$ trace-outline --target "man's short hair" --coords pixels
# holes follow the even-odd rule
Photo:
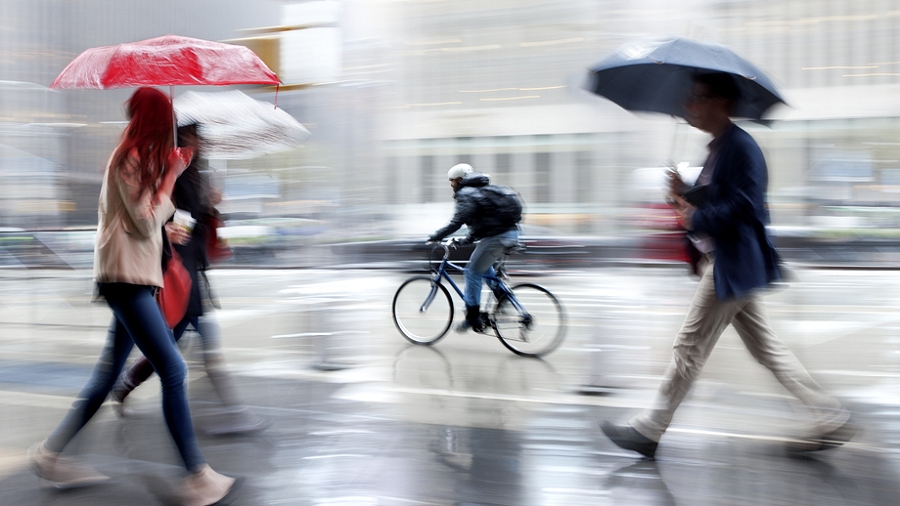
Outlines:
[[[734,101],[740,97],[740,92],[736,84],[732,75],[724,72],[714,72],[710,73],[701,73],[693,76],[693,82],[700,83],[706,85],[710,93],[730,101]]]

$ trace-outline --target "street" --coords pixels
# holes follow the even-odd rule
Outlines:
[[[745,349],[732,328],[727,330],[662,440],[655,461],[644,460],[611,444],[598,429],[598,420],[623,421],[651,402],[696,283],[682,267],[621,266],[515,278],[539,283],[556,293],[568,313],[568,334],[561,348],[542,360],[516,357],[491,336],[451,333],[432,347],[409,345],[392,325],[389,305],[395,289],[410,274],[383,270],[211,270],[210,281],[222,308],[215,313],[223,329],[224,352],[245,405],[274,424],[253,436],[209,436],[218,412],[193,338],[182,347],[190,368],[189,395],[201,446],[212,467],[225,474],[245,478],[237,504],[256,505],[773,505],[884,505],[896,501],[900,468],[900,271],[796,268],[797,280],[773,290],[765,299],[774,328],[819,383],[839,397],[853,413],[861,431],[844,447],[805,457],[790,457],[783,448],[809,421],[803,409]],[[51,432],[88,378],[105,339],[111,313],[104,304],[91,302],[91,271],[5,269],[0,279],[0,505],[70,505],[169,504],[181,465],[162,418],[158,382],[155,378],[129,396],[127,417],[119,419],[106,404],[69,450],[113,478],[107,485],[71,491],[44,490],[26,465],[25,450]],[[454,324],[461,319],[459,299]]]

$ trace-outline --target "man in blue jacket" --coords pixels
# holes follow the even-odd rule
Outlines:
[[[668,427],[677,408],[698,376],[723,331],[731,323],[753,357],[770,370],[781,383],[810,409],[815,420],[815,432],[791,445],[792,450],[810,451],[836,447],[849,439],[853,433],[849,412],[819,386],[769,325],[760,293],[768,284],[781,278],[777,255],[765,228],[768,218],[766,206],[767,168],[761,149],[749,134],[732,123],[729,116],[739,92],[731,76],[722,72],[695,76],[691,96],[685,106],[685,117],[691,125],[712,135],[709,154],[697,182],[705,191],[690,191],[675,173],[671,176],[672,200],[695,246],[703,255],[700,267],[701,277],[688,314],[675,340],[673,358],[657,394],[654,404],[624,425],[601,422],[602,431],[617,445],[653,458],[659,440]]]

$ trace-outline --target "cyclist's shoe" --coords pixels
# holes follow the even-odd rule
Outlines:
[[[464,320],[455,329],[457,333],[464,333],[470,330],[473,330],[478,333],[484,333],[488,330],[489,326],[485,323],[483,321],[479,321],[478,324],[473,326],[468,320]]]
[[[479,306],[466,306],[466,317],[464,321],[457,326],[456,331],[459,333],[464,333],[471,329],[479,333],[484,332],[486,326],[485,321],[488,320],[484,317],[487,313],[481,313]]]
[[[464,333],[470,330],[473,330],[478,333],[485,333],[489,326],[483,323],[484,322],[479,322],[478,326],[473,326],[469,321],[465,320],[456,327],[456,333]]]
[[[479,315],[479,327],[474,329],[477,333],[483,333],[487,332],[487,330],[491,328],[490,321],[490,315],[486,312],[481,312]]]
[[[465,333],[471,329],[472,328],[471,324],[466,320],[463,320],[455,329],[457,333],[461,333],[459,334]]]

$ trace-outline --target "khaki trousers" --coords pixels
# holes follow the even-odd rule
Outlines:
[[[824,433],[836,429],[849,419],[849,412],[843,409],[839,401],[821,388],[812,378],[796,357],[776,335],[768,323],[764,305],[758,293],[737,299],[721,301],[716,298],[713,273],[713,258],[707,255],[706,265],[701,267],[703,274],[696,291],[688,314],[675,340],[673,358],[666,372],[653,406],[632,419],[630,423],[640,434],[657,442],[670,424],[675,411],[695,381],[725,328],[731,323],[752,356],[771,371],[782,385],[808,407],[812,413],[816,430]]]

